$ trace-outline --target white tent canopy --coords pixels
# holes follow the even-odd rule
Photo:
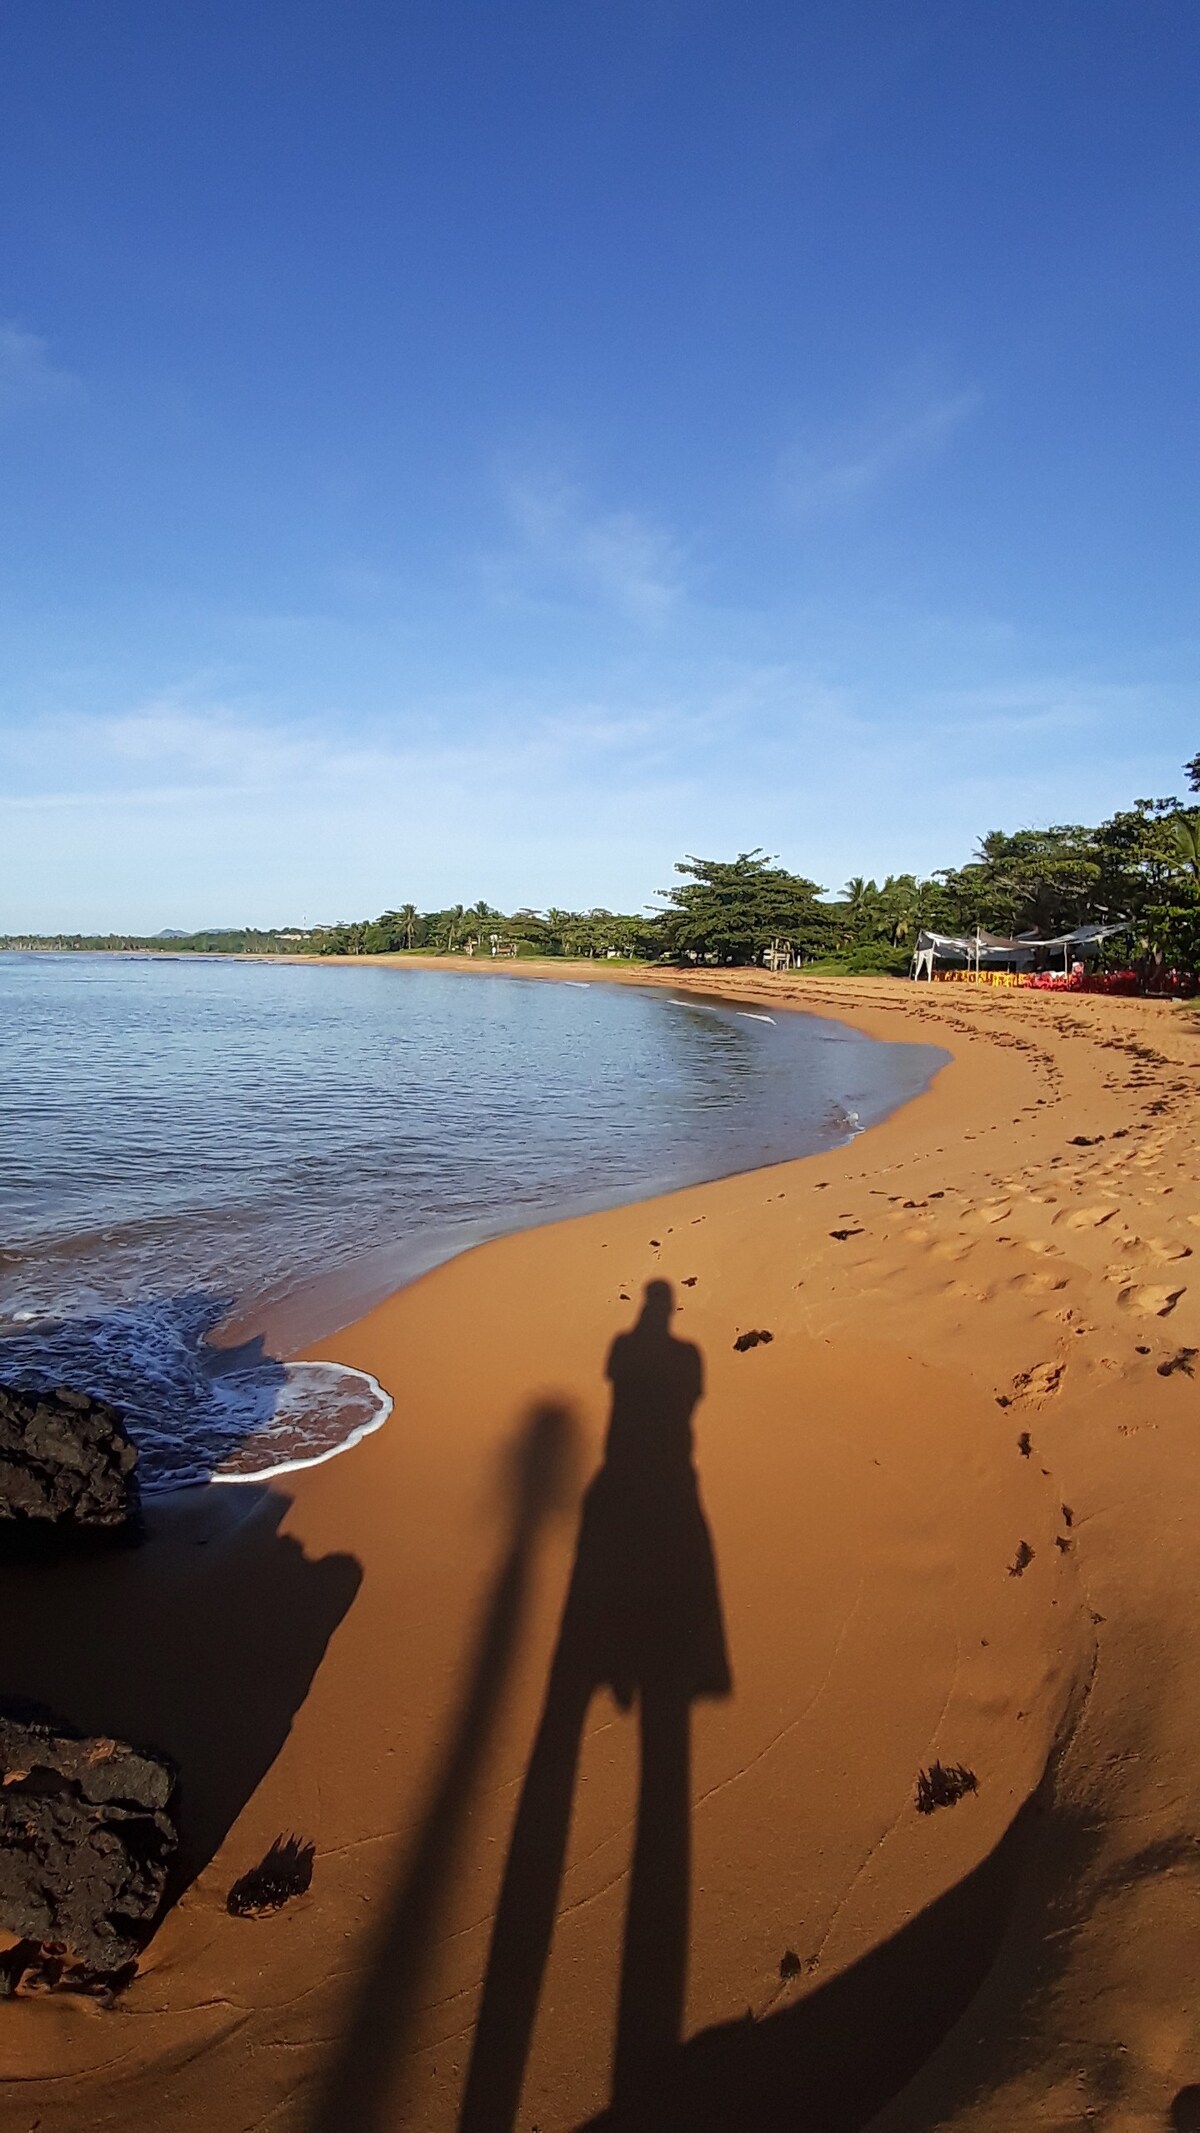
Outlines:
[[[923,929],[914,948],[914,967],[931,969],[935,961],[958,963],[977,968],[1029,968],[1040,958],[1074,952],[1081,959],[1108,939],[1131,930],[1129,921],[1108,924],[1089,923],[1052,938],[1030,935],[1008,938],[981,931],[969,936],[950,936]]]

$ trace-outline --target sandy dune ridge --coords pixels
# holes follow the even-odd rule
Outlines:
[[[1188,2126],[1200,2061],[1194,2009],[1200,1858],[1200,1647],[1193,1566],[1200,1515],[1200,1017],[1166,1005],[728,972],[708,990],[838,1016],[875,1035],[943,1043],[953,1059],[927,1094],[842,1150],[481,1246],[404,1291],[314,1352],[371,1370],[396,1398],[393,1420],[347,1456],[269,1488],[204,1492],[161,1504],[143,1553],[44,1582],[5,1572],[6,1686],[178,1754],[188,1774],[188,1885],[117,2004],[11,2002],[0,2025],[6,2128],[272,2128],[567,2129],[591,2123],[829,2128]],[[729,1680],[671,1696],[672,1670],[630,1710],[603,1684],[566,1717],[563,1608],[588,1558],[578,1504],[602,1464],[614,1393],[605,1362],[664,1281],[677,1309],[635,1384],[648,1413],[686,1346],[698,1352],[704,1396],[686,1410],[694,1462],[645,1480],[602,1609],[670,1607],[686,1489],[708,1539]],[[226,1892],[280,1834],[316,1844],[312,1890],[270,1919],[231,1919]],[[977,1789],[934,1813],[917,1812],[917,1777],[936,1761],[972,1772]],[[500,2042],[476,2030],[485,1979]],[[526,1935],[494,1926],[501,1889]]]

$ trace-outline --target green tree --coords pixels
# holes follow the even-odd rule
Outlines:
[[[725,862],[688,857],[674,868],[685,884],[658,893],[667,901],[659,923],[665,951],[676,959],[742,964],[756,959],[775,938],[790,940],[801,952],[812,952],[828,944],[832,931],[830,913],[817,903],[818,889],[814,883],[773,864],[760,847]]]
[[[898,875],[888,875],[882,885],[876,889],[874,883],[868,885],[874,892],[868,915],[869,931],[866,938],[884,941],[893,948],[903,945],[920,927],[921,887],[915,875],[906,873]]]
[[[388,910],[363,929],[363,947],[366,953],[394,953],[403,946],[405,935],[402,913]]]
[[[1200,752],[1189,761],[1185,768],[1185,772],[1188,778],[1190,790],[1200,791]]]
[[[1155,974],[1167,971],[1193,975],[1200,971],[1200,889],[1194,889],[1189,882],[1181,886],[1170,900],[1148,906],[1143,916],[1150,967],[1146,973],[1153,991]]]
[[[845,884],[844,897],[845,906],[852,924],[857,927],[863,924],[871,911],[878,893],[874,880],[867,881],[864,877],[858,876],[852,878]]]
[[[484,939],[490,930],[494,930],[501,919],[501,914],[484,900],[479,898],[475,904],[467,908],[463,915],[464,937],[468,935],[480,940]]]
[[[553,942],[549,927],[543,914],[529,907],[522,907],[514,912],[508,923],[509,934],[519,946],[523,943],[541,955],[552,951]]]
[[[875,880],[855,875],[847,882],[844,892],[844,902],[840,908],[844,915],[847,938],[856,945],[880,937],[882,922],[881,893]]]
[[[1191,876],[1193,881],[1200,885],[1200,810],[1182,812],[1173,819],[1172,826],[1179,863]]]
[[[542,935],[545,947],[552,953],[573,955],[587,952],[584,943],[587,933],[586,922],[581,915],[556,907],[549,907],[544,916]]]
[[[1051,935],[1090,918],[1101,873],[1094,832],[1080,825],[1058,825],[1043,829],[989,832],[980,840],[976,858],[964,868],[939,870],[958,930],[980,928],[1005,934],[1035,931]]]
[[[437,950],[443,952],[452,952],[463,936],[465,912],[463,904],[459,904],[430,915],[434,945]]]
[[[1118,811],[1095,831],[1095,844],[1101,872],[1096,887],[1093,915],[1138,918],[1147,904],[1161,899],[1179,858],[1171,820],[1178,811],[1178,801],[1171,799],[1138,799],[1131,808]]]

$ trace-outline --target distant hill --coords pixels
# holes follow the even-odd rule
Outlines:
[[[107,951],[167,953],[176,958],[193,953],[225,955],[240,954],[265,955],[287,953],[298,944],[305,945],[324,940],[324,935],[300,929],[262,931],[250,928],[217,928],[196,932],[166,927],[154,935],[111,934],[100,936],[64,935],[0,935],[0,949],[76,951]]]

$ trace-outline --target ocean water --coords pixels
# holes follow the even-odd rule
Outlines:
[[[844,1140],[923,1088],[946,1056],[932,1047],[881,1044],[820,1018],[717,1006],[684,993],[370,966],[310,966],[171,958],[0,954],[0,1380],[76,1384],[111,1399],[127,1413],[148,1488],[253,1477],[331,1456],[385,1419],[390,1402],[371,1378],[333,1366],[286,1363],[287,1349],[345,1322],[398,1284],[487,1236],[822,1149]]]

